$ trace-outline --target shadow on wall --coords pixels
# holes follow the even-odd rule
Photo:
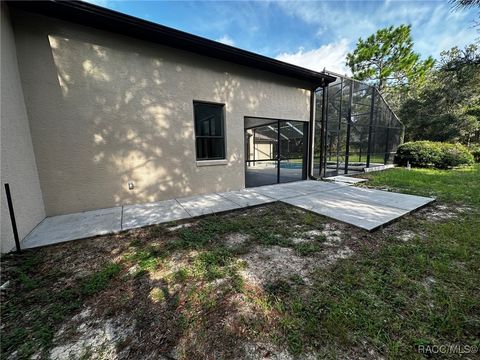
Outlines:
[[[162,58],[146,56],[133,51],[129,52],[50,34],[48,38],[61,90],[61,101],[52,101],[55,108],[55,119],[46,125],[54,136],[42,153],[52,171],[42,176],[44,190],[46,189],[50,214],[83,210],[123,204],[149,202],[204,192],[224,190],[226,182],[234,180],[233,187],[241,187],[243,180],[243,142],[227,140],[229,167],[237,165],[234,173],[223,168],[197,168],[195,164],[195,145],[192,100],[200,98],[193,94],[188,81],[191,74],[181,75],[185,68],[181,65],[166,64]],[[213,89],[200,99],[227,103],[227,113],[231,113],[236,90],[240,87],[240,81],[228,78],[225,82],[217,81],[212,85]],[[248,99],[248,108],[254,110],[265,96],[262,92],[256,96],[241,94]],[[128,189],[128,181],[133,181],[136,187],[133,191]]]
[[[64,119],[71,122],[78,122],[82,125],[77,132],[66,135],[81,148],[70,150],[73,172],[91,171],[90,176],[94,176],[92,186],[100,185],[104,189],[88,189],[95,191],[105,192],[114,198],[107,202],[118,204],[125,202],[142,201],[146,202],[156,200],[159,192],[172,192],[176,194],[189,194],[193,189],[182,159],[194,158],[193,149],[187,143],[193,140],[193,125],[183,121],[171,121],[178,118],[182,105],[172,99],[166,91],[170,85],[165,78],[161,76],[163,63],[161,59],[156,59],[140,57],[138,53],[128,53],[116,51],[101,46],[49,35],[49,41],[57,70],[59,82],[64,100],[63,107],[79,111],[77,119]],[[128,190],[127,181],[134,181],[135,191]],[[77,174],[81,179],[85,175]]]
[[[204,193],[238,189],[244,186],[244,116],[276,117],[308,119],[308,92],[293,80],[141,41],[65,23],[31,16],[18,16],[19,42],[22,77],[30,119],[33,141],[47,216],[135,203],[144,203]],[[213,101],[226,104],[226,143],[228,166],[197,167],[196,162],[193,112],[193,100]],[[128,181],[135,182],[134,190],[128,190]]]

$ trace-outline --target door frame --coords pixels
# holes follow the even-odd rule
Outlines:
[[[245,184],[246,186],[247,167],[248,163],[255,162],[269,161],[276,162],[277,170],[276,182],[268,185],[283,183],[287,183],[280,181],[281,177],[281,169],[280,165],[282,161],[295,159],[297,158],[282,158],[282,153],[280,144],[281,138],[281,131],[280,124],[282,123],[291,122],[302,123],[303,139],[302,169],[302,175],[301,179],[289,181],[288,182],[300,181],[307,179],[308,159],[308,138],[310,123],[307,121],[272,118],[252,116],[244,116],[244,135],[245,159],[244,164]],[[269,125],[276,126],[277,138],[277,153],[275,158],[263,159],[255,159],[255,138],[253,139],[254,143],[253,150],[253,160],[248,159],[248,154],[250,154],[248,139],[249,137],[246,131],[249,130]],[[261,125],[245,127],[245,121],[247,118],[254,119],[270,120],[271,122]]]

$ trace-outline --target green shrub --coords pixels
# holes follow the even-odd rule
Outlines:
[[[404,166],[409,163],[413,166],[423,167],[432,166],[438,168],[448,168],[463,165],[468,165],[473,163],[473,157],[465,146],[459,144],[455,144],[427,141],[417,141],[403,144],[398,148],[395,157],[395,163]]]
[[[428,166],[437,162],[441,156],[440,143],[427,141],[418,141],[416,142],[408,142],[399,146],[396,153],[395,158],[395,162],[399,165],[405,166],[408,162],[413,166],[418,166],[423,167]]]
[[[460,144],[455,144],[443,143],[441,147],[442,149],[442,155],[437,163],[434,163],[435,167],[440,168],[447,168],[459,166],[464,165],[468,165],[473,164],[474,160],[473,156],[466,147]]]
[[[476,147],[475,147],[471,149],[470,148],[470,152],[474,158],[474,161],[478,163],[480,163],[480,146]]]

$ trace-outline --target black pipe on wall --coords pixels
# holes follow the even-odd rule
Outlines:
[[[11,196],[10,188],[8,183],[4,183],[7,200],[8,206],[12,227],[15,243],[17,253],[21,253],[21,250],[19,237],[16,222],[15,216],[12,199]]]

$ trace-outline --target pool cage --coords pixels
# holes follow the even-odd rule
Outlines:
[[[314,142],[314,176],[325,177],[362,172],[366,169],[394,163],[393,158],[397,148],[403,141],[405,127],[388,105],[378,90],[373,86],[330,72],[325,72],[336,77],[336,81],[324,88],[319,88],[316,92],[316,104]]]

